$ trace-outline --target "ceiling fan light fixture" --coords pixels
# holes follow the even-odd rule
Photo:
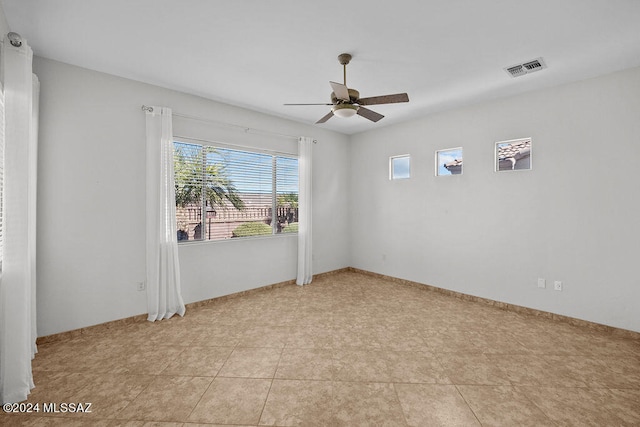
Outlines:
[[[344,118],[348,118],[356,115],[358,110],[358,106],[351,104],[337,104],[332,108],[333,114],[339,117]]]
[[[287,105],[332,105],[331,111],[314,123],[321,124],[325,122],[335,115],[342,118],[347,118],[358,115],[372,122],[377,122],[385,116],[365,107],[365,106],[406,102],[410,101],[407,93],[401,93],[363,98],[360,98],[360,92],[352,88],[348,88],[346,84],[346,66],[353,57],[349,54],[344,53],[338,56],[339,61],[343,67],[344,78],[343,83],[339,83],[331,81],[329,83],[333,90],[331,93],[331,104],[326,103],[306,104],[284,104]]]

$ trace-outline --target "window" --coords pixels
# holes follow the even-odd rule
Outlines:
[[[435,171],[436,176],[459,175],[463,173],[463,151],[462,147],[457,147],[459,148],[445,149],[436,151],[435,160],[436,164]]]
[[[390,161],[389,166],[390,169],[389,174],[389,179],[391,180],[406,179],[410,178],[410,155],[402,155],[398,156],[394,156],[390,157]]]
[[[220,240],[243,237],[271,235],[281,233],[296,233],[298,229],[298,159],[294,157],[174,141],[174,158],[178,241],[207,240]]]
[[[496,142],[495,145],[495,171],[501,171],[526,170],[531,170],[531,160],[532,138],[524,138],[520,139]]]

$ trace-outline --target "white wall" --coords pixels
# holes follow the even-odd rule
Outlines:
[[[34,70],[41,82],[38,181],[38,334],[42,336],[146,313],[146,293],[136,291],[136,283],[145,280],[144,232],[145,228],[145,116],[141,109],[141,104],[169,106],[176,112],[285,134],[311,136],[319,141],[314,147],[314,272],[319,273],[349,266],[347,219],[336,218],[336,212],[345,212],[348,199],[345,189],[348,178],[348,136],[149,85],[96,72],[41,58],[35,58]],[[279,238],[194,244],[180,247],[183,296],[188,303],[296,278],[296,240],[291,235]],[[266,138],[264,148],[278,148]]]
[[[471,294],[633,330],[640,331],[640,282],[634,269],[640,249],[640,205],[635,160],[640,157],[640,68],[577,83],[431,116],[415,121],[349,137],[309,126],[37,57],[33,68],[41,81],[38,223],[38,331],[41,336],[145,313],[145,293],[136,291],[135,283],[144,280],[144,117],[140,105],[170,105],[174,111],[286,134],[311,136],[319,140],[314,153],[314,273],[352,266]],[[184,299],[188,303],[295,278],[295,238],[285,236],[273,239],[193,244],[180,247]],[[493,173],[494,141],[533,136],[533,171]],[[437,149],[464,146],[464,175],[434,178],[434,153]],[[388,156],[411,153],[413,178],[395,183],[388,180]],[[563,280],[563,292],[552,291],[552,280]],[[537,277],[547,278],[547,289],[536,288]]]
[[[483,297],[640,332],[640,276],[636,273],[640,251],[640,185],[637,161],[640,157],[640,69],[633,69],[594,79],[452,111],[354,136],[351,142],[350,210],[351,216],[351,263],[355,267]],[[493,172],[494,142],[522,137],[533,137],[533,171]],[[464,171],[462,176],[434,177],[434,150],[463,146],[464,150]],[[412,157],[412,179],[392,182],[388,180],[388,156],[410,153]],[[563,280],[564,288],[560,293],[553,290],[553,280]],[[547,289],[537,289],[537,277],[547,279]]]

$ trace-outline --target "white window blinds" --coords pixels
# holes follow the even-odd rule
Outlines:
[[[199,240],[221,240],[231,238],[272,235],[278,233],[297,232],[298,205],[298,159],[293,157],[175,141],[175,174],[178,241]]]

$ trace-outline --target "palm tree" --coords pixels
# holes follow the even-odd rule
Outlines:
[[[212,207],[217,206],[225,206],[227,202],[239,210],[243,210],[246,206],[241,199],[234,184],[228,177],[224,165],[207,162],[208,154],[215,153],[215,148],[191,144],[177,143],[174,146],[174,162],[176,206],[185,207],[190,204],[202,203],[203,199]]]
[[[277,202],[278,206],[287,205],[292,208],[298,208],[298,194],[296,193],[286,193],[278,195]]]

